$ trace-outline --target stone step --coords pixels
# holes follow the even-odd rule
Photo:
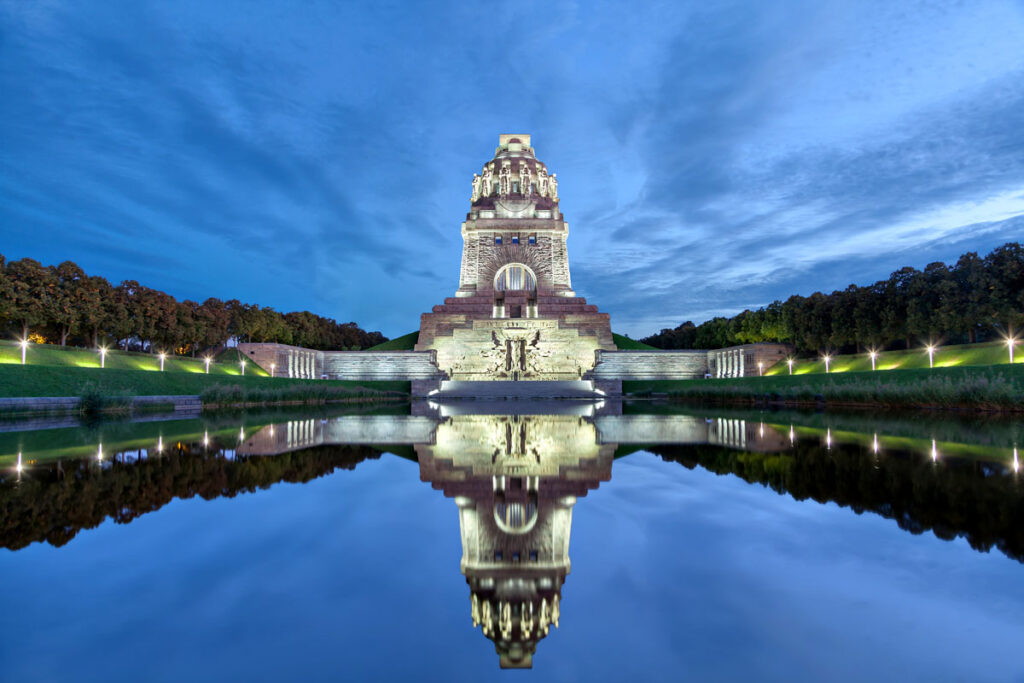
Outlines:
[[[441,382],[440,391],[429,396],[430,400],[460,399],[498,400],[503,399],[511,400],[544,398],[551,399],[600,399],[605,395],[594,387],[594,383],[588,380],[568,381],[456,381],[446,380]]]

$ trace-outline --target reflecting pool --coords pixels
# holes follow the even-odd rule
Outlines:
[[[694,409],[662,404],[479,402],[425,403],[356,412],[309,411],[79,425],[67,420],[0,423],[0,681],[350,680],[487,680],[498,676],[541,680],[1024,681],[1019,651],[1024,635],[1024,475],[1020,471],[1021,422],[1010,420]]]

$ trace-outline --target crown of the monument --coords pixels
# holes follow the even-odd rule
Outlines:
[[[480,174],[474,174],[473,183],[472,203],[474,207],[491,207],[496,199],[531,200],[537,208],[546,209],[554,208],[558,202],[556,174],[549,174],[546,165],[537,159],[528,134],[501,134],[493,159],[485,163]]]

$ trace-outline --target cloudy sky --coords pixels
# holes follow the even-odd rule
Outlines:
[[[471,177],[492,154],[500,132],[530,132],[539,157],[559,176],[562,208],[571,227],[570,254],[575,290],[612,314],[613,329],[636,336],[783,298],[880,280],[902,265],[922,266],[1024,237],[1024,4],[1017,2],[836,2],[498,3],[139,1],[76,2],[0,0],[0,254],[55,263],[68,258],[113,281],[135,279],[183,298],[236,298],[284,310],[306,309],[394,336],[417,328],[419,314],[455,291]]]

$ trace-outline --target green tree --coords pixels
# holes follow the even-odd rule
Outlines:
[[[50,270],[42,266],[39,262],[28,257],[9,263],[6,269],[12,291],[11,304],[12,311],[11,318],[21,325],[21,338],[26,339],[32,326],[47,322],[46,316],[55,287],[55,280]]]

